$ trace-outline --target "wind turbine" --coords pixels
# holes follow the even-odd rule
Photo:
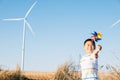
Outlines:
[[[112,24],[111,28],[112,28],[119,23],[120,23],[120,19],[118,20],[113,24]]]
[[[22,41],[22,56],[21,69],[23,72],[24,68],[24,62],[25,48],[25,37],[26,27],[27,27],[29,28],[33,35],[34,33],[30,24],[28,23],[27,18],[27,17],[35,5],[36,5],[37,1],[35,2],[34,2],[27,12],[23,18],[16,18],[4,19],[2,20],[13,21],[19,21],[23,20],[23,34],[22,38],[23,36]],[[26,26],[26,25],[27,25],[27,26]]]

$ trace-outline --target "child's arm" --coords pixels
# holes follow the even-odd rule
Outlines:
[[[97,46],[93,53],[95,58],[96,58],[97,60],[98,56],[99,51],[101,51],[102,47],[101,45],[97,45]]]

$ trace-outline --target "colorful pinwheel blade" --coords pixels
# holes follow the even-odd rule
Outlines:
[[[97,40],[101,40],[101,38],[97,38],[96,40],[99,41]]]
[[[99,42],[98,41],[95,37],[95,42]]]
[[[92,35],[97,36],[97,32],[95,30],[92,34]]]
[[[103,35],[99,32],[98,31],[97,38],[101,38],[102,36]]]

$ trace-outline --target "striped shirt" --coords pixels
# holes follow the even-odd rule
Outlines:
[[[84,55],[80,61],[82,74],[82,80],[98,80],[98,61],[95,57],[94,59],[94,54],[92,53],[93,54],[85,55]]]

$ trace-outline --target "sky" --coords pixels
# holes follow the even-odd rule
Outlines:
[[[101,32],[103,36],[101,41],[95,44],[98,45],[98,44],[102,45],[102,50],[99,55],[99,65],[104,65],[109,64],[114,65],[118,63],[119,61],[115,58],[120,56],[120,46],[119,48],[120,43],[120,39],[119,35],[120,31],[120,24],[115,25],[112,29],[111,25],[120,19],[120,0],[5,0],[0,0],[0,67],[4,69],[11,69],[9,70],[15,69],[16,64],[21,65],[21,58],[22,54],[21,50],[22,46],[22,39],[23,21],[3,21],[3,19],[10,18],[20,18],[24,17],[26,13],[31,6],[35,1],[37,1],[37,4],[35,5],[27,18],[27,20],[32,27],[32,28],[35,33],[35,35],[32,34],[27,26],[26,30],[25,53],[25,61],[24,70],[27,71],[55,71],[60,65],[65,63],[65,62],[70,60],[72,61],[77,65],[79,65],[80,55],[84,55],[85,53],[83,46],[84,40],[85,40],[90,37],[92,32],[94,31]]]

